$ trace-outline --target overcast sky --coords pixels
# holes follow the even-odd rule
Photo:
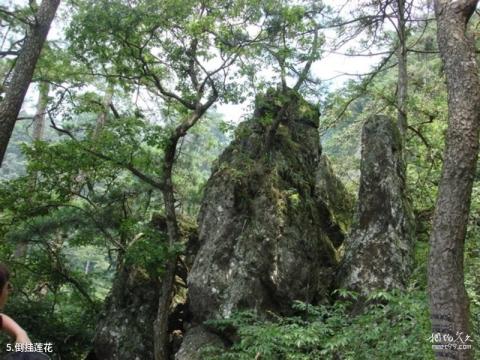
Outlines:
[[[347,80],[354,78],[359,78],[353,74],[363,74],[369,72],[375,65],[381,61],[381,56],[349,56],[341,55],[341,53],[345,53],[351,48],[357,45],[359,39],[355,39],[334,52],[330,52],[326,51],[321,59],[313,64],[311,70],[313,77],[317,78],[328,84],[331,90],[339,89]],[[231,120],[237,122],[244,116],[249,115],[247,107],[243,105],[220,105],[217,110],[224,115],[227,120]],[[347,17],[350,11],[360,5],[360,0],[324,0],[324,2],[338,12],[343,16]],[[326,37],[327,44],[331,44],[336,38],[336,33],[333,29],[323,33]]]
[[[369,71],[371,67],[380,61],[380,57],[356,57],[340,55],[336,53],[330,53],[326,52],[321,60],[313,64],[312,69],[312,73],[315,77],[328,83],[332,89],[341,87],[345,81],[355,76],[349,75],[341,75],[346,73],[351,74],[361,74]],[[216,109],[220,112],[229,120],[236,122],[248,111],[246,107],[241,105],[221,105]],[[335,9],[341,9],[343,15],[347,17],[348,11],[358,6],[358,0],[325,0],[326,3]],[[60,25],[63,22],[57,17],[48,36],[49,40],[61,38],[62,28]],[[28,112],[33,111],[34,105],[36,101],[36,92],[33,87],[29,92],[28,96],[29,100],[26,105]],[[28,4],[28,0],[0,0],[0,4],[8,6],[13,4],[20,5]],[[327,31],[325,34],[328,42],[334,41],[336,35],[334,31]],[[350,47],[355,46],[355,42],[346,44],[343,48],[337,50],[339,52],[346,52]],[[63,14],[60,8],[59,14]]]

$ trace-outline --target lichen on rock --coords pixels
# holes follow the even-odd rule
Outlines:
[[[406,196],[404,166],[401,150],[401,139],[399,131],[393,120],[385,116],[376,116],[371,118],[365,123],[362,134],[362,151],[360,184],[357,210],[351,234],[345,241],[345,255],[337,276],[338,286],[357,291],[365,295],[374,290],[403,289],[407,282],[412,266],[414,238],[414,222],[409,202]]]

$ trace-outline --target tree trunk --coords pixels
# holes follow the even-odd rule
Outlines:
[[[466,34],[467,24],[477,5],[478,0],[449,1],[445,0],[435,0],[435,12],[437,20],[437,40],[444,66],[447,82],[449,113],[442,174],[433,221],[428,269],[429,301],[433,334],[432,338],[436,359],[473,359],[473,349],[454,349],[452,344],[463,345],[461,340],[466,341],[472,334],[469,322],[469,310],[468,299],[464,285],[464,271],[463,267],[464,247],[473,183],[479,146],[480,110],[480,87],[479,70],[475,57],[474,42]],[[471,340],[467,341],[466,345],[472,345]]]
[[[105,126],[107,124],[110,107],[111,108],[114,89],[110,83],[105,92],[102,102],[102,106],[101,110],[98,114],[92,136],[92,140],[95,147],[99,146],[99,137]],[[88,173],[82,170],[75,176],[75,181],[77,185],[75,192],[80,192],[85,184],[88,188],[91,192],[94,192],[94,187],[92,183],[88,181]]]
[[[48,95],[50,87],[48,83],[41,82],[39,86],[39,95],[36,112],[33,118],[33,137],[32,135],[34,141],[42,140],[43,136],[44,129],[45,115],[48,103]],[[17,243],[16,246],[14,256],[18,259],[22,259],[26,256],[28,248],[28,241],[23,240]],[[30,191],[34,192],[36,184],[37,179],[37,175],[35,173],[30,179],[29,183]]]
[[[21,51],[17,59],[13,72],[12,77],[8,83],[4,99],[0,104],[0,167],[3,160],[12,132],[34,72],[36,64],[47,36],[51,23],[54,17],[59,4],[61,0],[43,0],[35,16],[35,22],[31,27]]]
[[[109,85],[105,93],[102,105],[103,107],[102,111],[99,114],[97,118],[96,124],[93,136],[93,139],[96,140],[107,122],[108,115],[110,108],[111,103],[112,105],[113,91],[113,86]]]
[[[176,214],[175,205],[174,187],[172,178],[173,168],[176,158],[177,146],[180,139],[185,136],[190,128],[194,126],[197,122],[217,99],[218,93],[214,88],[213,93],[205,104],[196,103],[195,110],[180,123],[172,133],[164,152],[162,171],[161,191],[162,191],[168,236],[169,246],[172,247],[180,241],[180,232]],[[155,337],[154,346],[154,360],[168,360],[169,356],[168,344],[169,346],[168,318],[170,311],[177,259],[176,257],[167,261],[165,273],[162,278],[162,284],[157,316],[154,325],[154,333]]]
[[[169,356],[168,351],[169,336],[168,331],[168,319],[172,297],[172,292],[175,276],[175,272],[177,257],[167,260],[165,272],[162,277],[161,294],[160,292],[158,311],[154,326],[155,337],[154,344],[154,350],[155,360],[168,360]],[[175,205],[174,190],[172,180],[172,170],[175,159],[176,149],[178,138],[173,137],[165,150],[163,169],[163,183],[164,187],[162,190],[169,243],[170,247],[179,242],[180,234],[176,216]]]
[[[397,27],[397,32],[399,43],[397,58],[398,58],[398,75],[397,96],[398,118],[398,125],[402,138],[402,143],[404,147],[405,134],[408,125],[407,121],[406,108],[407,88],[408,84],[407,63],[406,35],[405,24],[405,0],[398,0],[397,3],[398,18]]]
[[[34,128],[33,133],[33,140],[35,141],[42,140],[44,135],[45,121],[45,117],[47,109],[48,100],[48,96],[50,88],[49,83],[41,82],[39,85],[39,96],[38,100],[36,113],[33,119],[34,120],[33,124]]]

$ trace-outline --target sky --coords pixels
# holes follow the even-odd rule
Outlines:
[[[358,40],[346,44],[343,48],[337,49],[337,53],[325,53],[321,60],[314,63],[311,70],[314,77],[330,85],[330,89],[338,89],[349,79],[356,77],[353,75],[341,75],[346,73],[351,74],[360,74],[368,72],[370,68],[380,61],[380,57],[368,57],[364,56],[358,57],[340,55],[338,52],[346,52],[350,47],[355,46]],[[224,115],[227,121],[231,121],[237,124],[250,111],[246,104],[242,105],[234,105],[229,104],[217,106],[217,111]],[[325,3],[335,9],[341,9],[342,14],[347,15],[349,11],[359,5],[359,0],[324,0]],[[52,26],[48,38],[50,40],[60,38],[62,31],[61,20],[57,19]],[[32,113],[37,95],[35,88],[33,86],[27,95],[28,99],[25,104],[25,110]],[[7,6],[14,4],[17,5],[24,5],[28,3],[28,0],[0,0],[0,5]],[[332,30],[324,33],[328,42],[334,41],[336,37],[336,33]]]
[[[328,84],[331,91],[341,88],[348,79],[359,78],[354,74],[363,74],[368,72],[377,64],[381,61],[381,56],[351,56],[341,55],[341,53],[346,53],[349,49],[358,45],[359,40],[358,38],[347,43],[342,47],[333,52],[325,52],[323,57],[312,65],[311,72],[314,78],[319,79],[323,82]],[[249,109],[247,105],[237,105],[227,104],[218,106],[218,111],[223,114],[226,119],[236,123],[240,121],[244,117],[249,115]],[[348,16],[349,12],[360,4],[360,0],[324,0],[324,3],[332,7],[335,11],[339,11],[341,15]],[[327,43],[331,43],[336,40],[338,34],[333,30],[328,30],[324,33]]]
[[[380,61],[380,57],[348,56],[337,54],[346,52],[348,49],[357,45],[359,39],[356,39],[347,43],[335,53],[326,53],[322,59],[314,65],[312,70],[313,74],[323,80],[326,80],[337,76],[330,84],[335,88],[339,88],[347,79],[354,77],[351,75],[338,76],[347,73],[350,74],[361,74],[369,71],[371,67]],[[340,15],[347,16],[349,12],[359,6],[360,1],[356,0],[324,0],[325,3],[340,12]],[[327,31],[325,34],[328,42],[334,41],[336,37],[335,31]]]

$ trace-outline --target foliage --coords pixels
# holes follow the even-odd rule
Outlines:
[[[480,180],[477,176],[477,181],[475,182],[472,195],[471,218],[468,228],[465,246],[465,285],[470,302],[471,322],[473,333],[475,353],[480,355],[480,342],[477,340],[480,339],[480,279],[478,275],[480,270],[480,248],[479,244],[480,240]]]
[[[166,239],[166,234],[152,229],[146,229],[139,240],[135,241],[129,246],[125,256],[125,264],[130,265],[134,264],[146,270],[150,277],[157,278],[161,275],[164,269],[163,266],[168,258],[176,256],[181,253],[181,249],[169,249]]]
[[[82,358],[91,346],[97,317],[102,303],[110,289],[115,270],[120,260],[139,266],[155,277],[161,274],[166,259],[182,251],[182,247],[170,248],[165,244],[165,233],[151,226],[150,219],[160,208],[161,197],[145,184],[111,161],[102,161],[85,149],[91,149],[111,156],[118,161],[129,159],[134,154],[136,167],[156,173],[161,154],[162,128],[139,117],[126,117],[106,126],[98,138],[93,139],[92,126],[79,130],[75,125],[70,128],[76,134],[82,134],[79,140],[65,139],[49,142],[24,143],[22,147],[27,163],[26,174],[0,184],[0,204],[2,208],[0,230],[5,241],[1,252],[15,273],[14,285],[17,290],[10,300],[11,306],[5,310],[25,326],[33,339],[54,342],[57,355],[73,359]],[[199,127],[184,140],[174,178],[180,186],[178,194],[184,216],[195,215],[198,208],[204,183],[209,175],[210,161],[228,139],[217,127],[223,126],[221,118],[212,116],[212,121]],[[26,259],[16,259],[15,253],[21,243],[29,244]],[[120,149],[116,146],[121,142],[125,145]],[[42,322],[49,325],[36,327]]]
[[[426,261],[428,250],[424,243],[418,243],[415,254],[415,267],[408,290],[403,292],[397,290],[372,292],[365,301],[366,305],[359,311],[357,304],[359,297],[355,292],[342,289],[335,290],[330,304],[313,305],[297,302],[293,307],[293,316],[281,316],[271,313],[261,317],[253,312],[236,312],[228,319],[212,320],[207,323],[217,331],[233,334],[232,338],[236,340],[228,350],[209,347],[204,349],[206,359],[269,359],[349,359],[353,360],[370,359],[433,359],[433,353],[429,339],[431,333],[426,291]]]
[[[331,305],[314,306],[299,302],[293,307],[297,314],[292,317],[281,317],[273,314],[267,319],[261,318],[252,313],[240,313],[227,320],[212,321],[211,325],[221,331],[233,327],[237,329],[237,335],[240,339],[227,351],[210,348],[205,350],[206,359],[296,359],[300,360],[319,359],[349,359],[356,360],[373,358],[378,359],[394,358],[411,359],[433,359],[431,345],[427,340],[430,329],[425,292],[417,290],[407,293],[391,292],[378,292],[371,295],[371,302],[360,315],[352,316],[351,311],[352,300],[354,293],[339,290],[336,294],[340,297]]]
[[[5,310],[5,312],[14,316],[16,321],[29,329],[29,335],[33,343],[52,343],[54,354],[52,359],[57,359],[57,355],[61,354],[62,358],[77,359],[83,358],[85,354],[85,345],[90,343],[94,333],[97,313],[77,302],[66,294],[58,295],[64,299],[58,301],[63,305],[52,307],[52,299],[48,297],[44,299],[29,300],[16,297],[10,301],[10,303]],[[3,334],[1,344],[12,343],[11,340],[7,340]],[[1,349],[5,349],[4,345]]]

